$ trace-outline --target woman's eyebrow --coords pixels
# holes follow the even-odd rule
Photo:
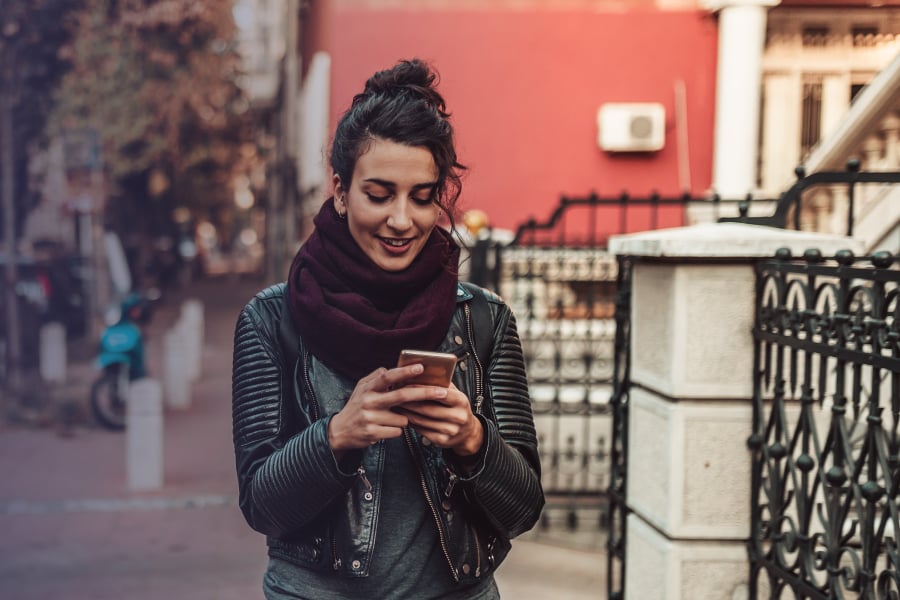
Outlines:
[[[396,183],[394,182],[373,177],[364,179],[363,182],[376,184],[386,188],[392,189],[396,188]],[[436,180],[433,182],[421,183],[413,185],[411,189],[416,190],[428,188],[434,188],[437,184]]]

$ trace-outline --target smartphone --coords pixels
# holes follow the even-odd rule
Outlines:
[[[443,387],[449,387],[457,362],[455,354],[406,349],[401,351],[397,365],[399,367],[419,363],[424,366],[424,371],[419,375],[407,380],[405,384],[419,384]]]

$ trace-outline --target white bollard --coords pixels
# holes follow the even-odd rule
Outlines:
[[[61,323],[53,322],[41,326],[39,334],[39,368],[41,379],[46,382],[55,383],[64,383],[66,378],[66,366],[67,356],[65,327]]]
[[[163,371],[166,405],[170,408],[177,410],[185,410],[189,408],[191,403],[191,390],[189,355],[190,350],[185,347],[183,332],[177,326],[171,330],[165,333],[163,343]]]
[[[181,314],[178,325],[184,337],[184,343],[188,349],[189,371],[190,381],[197,381],[201,375],[202,356],[204,340],[204,309],[201,301],[194,299],[188,299],[182,305]]]
[[[134,381],[130,388],[126,414],[126,467],[128,486],[129,490],[149,490],[162,488],[163,482],[163,427],[162,390],[158,380],[147,378]]]

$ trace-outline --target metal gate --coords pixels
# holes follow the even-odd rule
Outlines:
[[[753,431],[748,441],[753,461],[751,536],[749,542],[750,598],[897,598],[900,593],[900,338],[900,260],[885,252],[860,260],[845,250],[829,261],[813,250],[796,260],[783,250],[778,258],[760,264],[757,275],[757,298]]]

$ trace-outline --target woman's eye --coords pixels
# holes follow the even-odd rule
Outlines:
[[[391,196],[378,196],[370,193],[366,193],[369,200],[375,203],[383,203],[387,201]]]
[[[414,202],[422,206],[426,206],[433,203],[431,196],[426,196],[428,197],[413,197]]]

